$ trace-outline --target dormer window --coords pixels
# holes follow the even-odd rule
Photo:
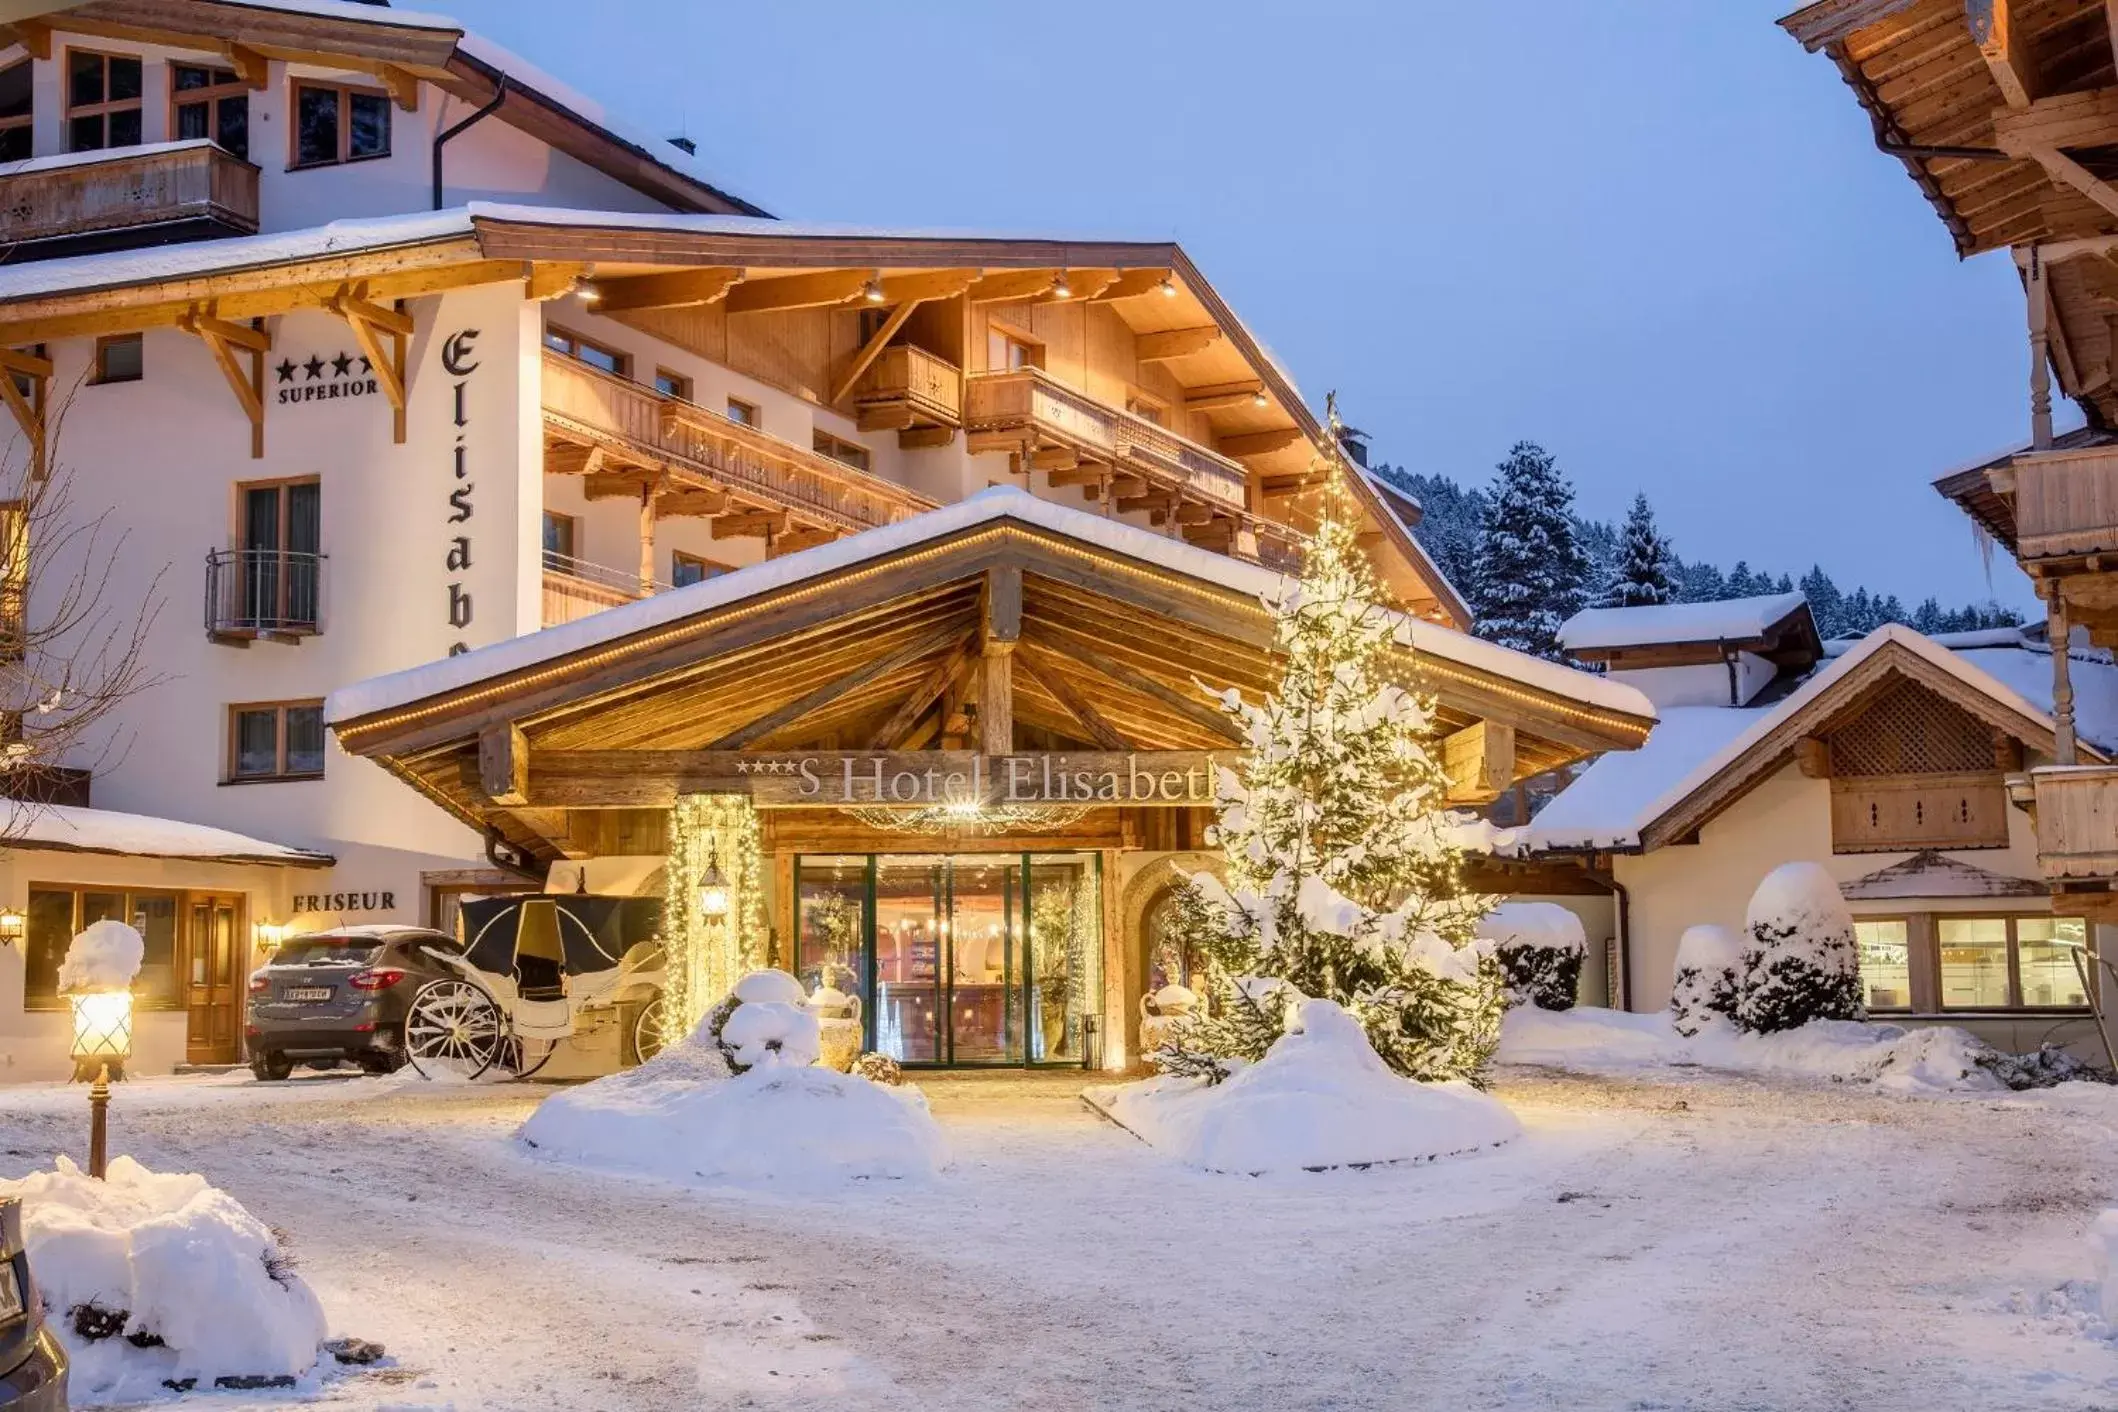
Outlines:
[[[67,96],[66,125],[69,151],[76,152],[135,146],[143,141],[142,93],[143,67],[141,58],[70,49],[67,55]]]
[[[180,63],[170,65],[174,116],[172,135],[179,140],[211,139],[234,156],[248,159],[249,88],[233,70]]]
[[[337,85],[302,82],[295,85],[295,123],[293,167],[300,168],[339,164],[389,156],[391,149],[391,99],[382,92]]]
[[[0,70],[0,161],[25,160],[33,155],[33,133],[32,62],[26,59]]]

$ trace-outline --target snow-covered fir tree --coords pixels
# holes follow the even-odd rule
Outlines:
[[[1865,1019],[1859,973],[1858,943],[1853,919],[1832,875],[1816,862],[1800,861],[1781,865],[1764,878],[1748,906],[1733,1015],[1739,1028],[1761,1034],[1796,1028],[1816,1019],[1855,1020]]]
[[[1405,618],[1378,607],[1379,589],[1355,539],[1357,516],[1336,473],[1299,582],[1289,582],[1273,601],[1283,673],[1271,697],[1253,705],[1231,690],[1221,701],[1245,740],[1238,769],[1221,773],[1217,838],[1227,862],[1228,879],[1199,874],[1171,918],[1171,930],[1206,960],[1210,1015],[1155,1061],[1170,1071],[1223,1073],[1228,1059],[1256,1060],[1284,1028],[1289,992],[1337,1001],[1358,1018],[1381,1058],[1407,1078],[1434,1080],[1478,1076],[1496,1044],[1502,1004],[1498,969],[1474,942],[1476,924],[1493,900],[1465,891],[1460,867],[1470,819],[1445,808],[1447,780],[1432,742],[1437,727],[1434,700],[1407,687],[1395,649],[1414,631]]]
[[[1478,635],[1519,651],[1556,660],[1562,655],[1556,638],[1559,626],[1583,605],[1592,568],[1578,541],[1572,514],[1574,491],[1549,454],[1531,442],[1518,442],[1500,466],[1480,535],[1475,575],[1469,589]]]
[[[1650,504],[1644,494],[1635,494],[1619,544],[1615,572],[1599,600],[1599,607],[1616,608],[1663,605],[1676,601],[1675,560],[1668,540],[1659,533]]]

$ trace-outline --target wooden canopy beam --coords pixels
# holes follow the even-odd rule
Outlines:
[[[407,391],[406,358],[407,341],[414,327],[412,318],[400,309],[384,308],[367,299],[364,284],[348,282],[329,298],[326,306],[348,324],[393,409],[393,441],[403,445],[407,438]],[[383,337],[388,336],[390,346],[384,347]]]
[[[1270,431],[1222,436],[1216,449],[1223,455],[1237,460],[1274,454],[1296,445],[1305,439],[1303,432],[1298,426]]]
[[[2038,82],[2034,61],[2028,50],[2028,36],[2017,29],[2017,0],[1965,0],[1965,11],[1969,31],[2008,107],[2026,109],[2037,96]]]
[[[1056,269],[1012,270],[988,274],[971,285],[967,292],[971,302],[1011,302],[1033,298],[1048,292],[1056,281],[1058,273]]]
[[[1069,269],[1065,271],[1065,293],[1060,293],[1059,282],[1055,279],[1053,287],[1035,298],[1035,302],[1052,303],[1087,303],[1097,299],[1119,279],[1121,273],[1113,268],[1098,269]]]
[[[923,301],[908,299],[894,308],[876,331],[856,353],[829,400],[832,405],[841,404],[848,398],[861,378]]]
[[[1216,324],[1139,334],[1136,339],[1135,354],[1138,361],[1144,363],[1160,362],[1192,355],[1209,349],[1222,338],[1222,331]]]
[[[870,279],[878,277],[876,270],[824,270],[810,274],[747,281],[729,290],[722,301],[729,314],[771,312],[846,304],[859,297]]]
[[[1165,268],[1121,270],[1112,282],[1090,297],[1089,302],[1106,302],[1154,293],[1171,281],[1172,271]]]
[[[715,540],[745,537],[770,537],[786,532],[789,520],[788,512],[780,510],[748,510],[721,515],[712,520],[712,536]]]
[[[951,625],[922,636],[891,653],[858,667],[760,716],[707,747],[713,750],[741,750],[866,684],[910,664],[958,638],[962,632],[961,626]]]
[[[43,414],[48,394],[49,361],[8,354],[8,363],[43,363],[48,372],[42,376],[27,372],[18,366],[0,365],[0,394],[23,437],[28,453],[28,472],[31,480],[43,480],[48,473],[46,458],[47,431]],[[16,374],[24,375],[32,384],[30,393],[26,396],[16,383]]]
[[[30,57],[41,61],[50,62],[53,53],[51,25],[41,20],[32,18],[14,20],[7,28],[7,32],[14,42],[20,45]]]
[[[183,316],[178,327],[204,341],[253,429],[252,459],[261,459],[264,454],[264,400],[265,378],[264,356],[271,348],[271,336],[263,330],[231,322],[197,306]],[[240,365],[236,351],[238,347],[247,353],[250,365],[247,371]]]
[[[1484,720],[1449,735],[1442,742],[1444,771],[1449,781],[1448,800],[1460,803],[1487,803],[1497,798],[1513,784],[1516,750],[1515,727],[1502,721]]]
[[[736,267],[706,267],[627,277],[595,280],[588,286],[583,299],[599,313],[615,313],[664,308],[698,307],[721,302],[746,276],[746,270]]]
[[[886,276],[880,278],[880,287],[884,297],[880,302],[886,305],[950,298],[963,294],[982,276],[983,270],[971,268],[947,268]]]
[[[1072,718],[1082,727],[1088,738],[1101,749],[1109,751],[1129,751],[1133,746],[1097,712],[1054,660],[1033,649],[1020,654],[1023,666],[1034,680],[1056,699]]]
[[[2034,101],[2026,107],[1994,110],[1992,117],[1995,147],[2015,158],[2032,157],[2039,148],[2074,149],[2118,144],[2118,87],[2107,87],[2096,90],[2058,95]]]
[[[263,91],[269,87],[269,58],[256,50],[230,40],[223,40],[222,53],[238,76],[251,91]]]
[[[2118,216],[2118,191],[2072,158],[2052,147],[2037,147],[2028,152],[2055,182],[2073,188],[2103,210]]]
[[[478,759],[481,789],[494,804],[505,807],[518,807],[529,803],[530,750],[526,737],[518,725],[510,722],[491,725],[479,732]]]
[[[372,66],[372,73],[400,109],[408,113],[418,111],[420,79],[404,69],[388,63],[378,63]]]
[[[1076,662],[1098,674],[1155,700],[1192,723],[1226,740],[1242,744],[1241,733],[1226,715],[1205,702],[1188,697],[1164,683],[1082,644],[1063,641],[1040,630],[1033,624],[1026,629],[1027,641],[1064,661]]]
[[[1222,410],[1243,407],[1269,406],[1263,384],[1259,382],[1247,382],[1204,389],[1188,394],[1183,401],[1187,410],[1196,412]]]
[[[892,715],[870,735],[868,745],[871,750],[897,749],[905,736],[955,679],[976,645],[975,635],[966,632],[950,652],[920,681]]]

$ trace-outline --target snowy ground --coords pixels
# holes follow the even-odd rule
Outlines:
[[[1180,1169],[1079,1105],[1078,1078],[929,1079],[926,1087],[957,1164],[934,1184],[864,1183],[829,1197],[686,1190],[533,1164],[509,1140],[540,1090],[506,1085],[444,1090],[373,1080],[138,1082],[113,1101],[114,1146],[165,1170],[203,1170],[265,1220],[289,1229],[336,1331],[384,1341],[395,1366],[332,1381],[306,1405],[383,1412],[817,1407],[962,1412],[1007,1408],[1697,1408],[2118,1408],[2118,1346],[2100,1339],[2083,1235],[2098,1208],[2118,1202],[2118,1096],[1909,1098],[1797,1079],[1766,1084],[1697,1070],[1597,1079],[1517,1068],[1498,1086],[1528,1132],[1499,1151],[1429,1166],[1270,1179],[1216,1177]],[[86,1097],[79,1089],[8,1089],[0,1122],[0,1174],[17,1175],[83,1143]],[[284,1394],[220,1394],[182,1399],[185,1408],[280,1408]]]

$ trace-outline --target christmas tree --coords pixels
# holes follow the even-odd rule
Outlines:
[[[1558,661],[1561,653],[1556,640],[1559,626],[1582,606],[1591,566],[1578,541],[1572,515],[1574,491],[1549,454],[1531,442],[1518,442],[1502,462],[1479,538],[1476,575],[1470,588],[1478,635],[1516,650]]]
[[[1674,572],[1675,562],[1668,542],[1658,531],[1650,504],[1644,494],[1636,494],[1623,529],[1614,576],[1597,605],[1612,608],[1664,605],[1678,600]]]
[[[1209,1015],[1155,1059],[1168,1072],[1220,1074],[1230,1059],[1257,1059],[1280,1033],[1291,994],[1335,1000],[1359,1019],[1376,1051],[1397,1073],[1424,1081],[1477,1076],[1493,1050],[1501,1007],[1498,969],[1474,945],[1474,928],[1493,900],[1466,892],[1460,875],[1468,817],[1445,808],[1446,776],[1429,744],[1435,730],[1435,702],[1405,685],[1396,649],[1411,642],[1409,620],[1378,607],[1379,589],[1356,541],[1356,514],[1345,494],[1343,464],[1334,464],[1318,530],[1306,553],[1302,576],[1272,599],[1284,669],[1276,691],[1260,705],[1229,691],[1222,701],[1246,740],[1241,766],[1221,775],[1217,839],[1227,860],[1227,882],[1202,873],[1179,899],[1169,927],[1207,960]]]

